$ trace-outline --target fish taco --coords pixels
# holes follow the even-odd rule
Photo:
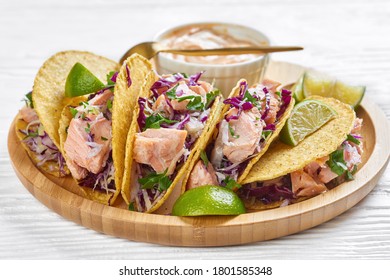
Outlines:
[[[219,185],[236,191],[249,172],[252,167],[263,155],[267,150],[272,141],[276,138],[291,112],[294,105],[294,101],[291,96],[291,92],[284,89],[277,91],[281,84],[270,80],[267,80],[249,87],[245,80],[240,80],[232,91],[229,97],[225,100],[223,109],[213,136],[204,150],[199,151],[200,160],[196,161],[186,184],[182,186],[182,191],[192,189],[204,185]]]
[[[106,87],[92,94],[69,99],[69,103],[63,108],[59,126],[59,131],[61,147],[66,162],[72,175],[87,196],[91,199],[105,204],[112,205],[120,192],[121,181],[123,174],[126,137],[132,118],[134,106],[142,84],[146,75],[151,69],[150,62],[138,55],[133,55],[126,60],[118,72],[109,71],[108,82]]]
[[[44,128],[34,108],[32,100],[32,92],[30,92],[26,95],[25,106],[19,110],[19,113],[15,121],[15,128],[16,134],[25,150],[26,150],[29,156],[37,167],[41,170],[51,175],[58,177],[63,177],[69,174],[69,170],[59,149],[54,143]]]
[[[194,158],[198,156],[198,152],[208,141],[212,134],[222,107],[220,91],[211,84],[201,80],[202,72],[190,76],[180,73],[170,75],[158,76],[155,72],[151,71],[148,76],[139,96],[130,130],[127,139],[125,166],[125,174],[122,189],[122,196],[129,205],[129,209],[141,212],[154,212],[164,203],[171,194],[174,188],[186,180],[188,171]]]
[[[357,118],[354,111],[350,106],[335,99],[316,96],[311,96],[310,99],[318,100],[332,107],[337,113],[336,117],[312,134],[308,136],[296,146],[292,147],[281,142],[274,143],[267,152],[254,166],[248,175],[243,181],[243,186],[236,192],[244,202],[247,209],[254,210],[260,210],[278,207],[301,201],[325,192],[347,181],[352,179],[361,161],[363,146],[361,133],[362,119]]]
[[[58,131],[60,118],[65,99],[64,91],[67,74],[76,62],[80,62],[92,69],[97,77],[103,79],[109,69],[116,69],[117,64],[109,59],[88,52],[78,51],[65,51],[57,53],[46,60],[36,75],[32,92],[26,94],[26,105],[19,112],[16,122],[16,133],[26,151],[37,167],[47,173],[59,177],[65,176],[69,174],[69,170],[65,162],[61,151]]]

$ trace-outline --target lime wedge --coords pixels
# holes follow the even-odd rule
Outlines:
[[[343,102],[344,103],[348,104],[355,108],[359,105],[365,93],[366,87],[364,86],[354,86],[348,85],[339,81],[336,81],[332,94],[332,97],[337,99]]]
[[[312,72],[306,72],[303,79],[303,97],[307,97],[313,95],[318,95],[326,97],[332,97],[337,99],[345,103],[350,105],[355,108],[359,105],[364,95],[365,91],[365,86],[354,86],[348,85],[323,74],[319,74]]]
[[[337,114],[335,110],[326,104],[320,101],[316,100],[312,100],[308,99],[301,102],[294,107],[290,116],[282,130],[280,134],[280,140],[285,143],[289,145],[295,146],[304,139],[304,138],[317,130],[330,120],[334,118]]]
[[[302,75],[296,83],[292,86],[291,91],[296,102],[297,103],[303,100],[304,99],[303,90],[303,83],[304,75]]]
[[[237,215],[245,213],[245,208],[243,203],[237,195],[232,191],[223,187],[207,185],[192,189],[187,191],[178,198],[173,207],[172,215],[177,216],[192,216],[215,215]]]
[[[305,98],[312,95],[317,95],[325,97],[331,97],[332,92],[335,82],[335,80],[329,76],[323,74],[319,74],[312,72],[307,72],[304,74],[303,83],[303,95]]]
[[[66,80],[65,89],[65,97],[74,97],[83,95],[93,93],[104,88],[105,86],[101,81],[84,66],[80,63],[76,63],[72,68],[69,73]]]

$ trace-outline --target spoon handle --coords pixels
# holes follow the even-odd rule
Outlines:
[[[263,47],[252,47],[230,48],[209,49],[197,50],[183,50],[179,49],[163,50],[159,50],[159,52],[163,52],[177,54],[193,56],[200,56],[219,55],[223,55],[254,54],[263,54],[277,52],[294,51],[303,50],[303,47],[293,46],[265,46]]]

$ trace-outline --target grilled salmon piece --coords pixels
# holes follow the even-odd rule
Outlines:
[[[228,143],[224,143],[223,154],[233,163],[237,163],[241,162],[250,156],[254,154],[256,149],[259,145],[262,133],[263,127],[261,121],[261,115],[257,108],[253,107],[250,111],[242,111],[238,119],[237,120],[231,119],[229,123],[230,126],[228,136],[229,134]],[[234,115],[238,114],[238,109],[233,108],[228,112],[227,116]]]
[[[298,197],[312,197],[324,192],[328,190],[327,189],[326,187],[323,183],[317,182],[308,174],[303,170],[297,170],[299,171],[292,172],[291,175],[292,190],[294,194]]]
[[[207,168],[201,159],[195,165],[188,180],[187,185],[187,190],[195,188],[200,186],[207,185],[219,185],[216,175],[215,171],[211,163],[208,163]]]
[[[146,129],[143,133],[136,133],[133,152],[133,158],[136,162],[149,165],[158,173],[164,173],[167,169],[167,175],[171,175],[174,171],[178,160],[184,152],[184,145],[187,135],[187,131],[181,130],[162,128],[157,129]]]
[[[26,122],[29,123],[33,121],[38,120],[38,115],[37,115],[35,110],[29,107],[26,106],[19,110],[19,114],[20,113],[22,119]]]
[[[104,118],[94,121],[92,125],[87,121],[80,119],[72,119],[69,126],[67,139],[64,144],[64,148],[69,159],[80,167],[84,168],[95,174],[99,173],[105,165],[109,154],[111,139],[111,122]],[[87,131],[90,130],[90,136]],[[82,173],[78,172],[76,173],[80,174]]]

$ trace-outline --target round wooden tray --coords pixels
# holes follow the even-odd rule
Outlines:
[[[83,198],[73,179],[69,177],[60,179],[43,173],[33,164],[27,154],[21,146],[14,131],[14,124],[11,125],[8,137],[8,148],[12,164],[18,177],[31,194],[49,208],[66,218],[84,226],[106,234],[131,240],[177,246],[221,246],[242,244],[272,239],[291,234],[313,227],[329,220],[351,208],[369,193],[375,186],[388,163],[390,152],[390,133],[388,121],[380,109],[366,97],[357,111],[357,115],[365,120],[362,133],[364,140],[364,151],[363,161],[353,181],[341,185],[325,193],[302,202],[281,208],[233,216],[177,217],[165,215],[139,213],[126,210],[124,203],[120,198],[114,206],[108,206]],[[268,66],[267,77],[280,81],[285,84],[295,81],[305,68],[299,66],[281,62],[273,62]]]

